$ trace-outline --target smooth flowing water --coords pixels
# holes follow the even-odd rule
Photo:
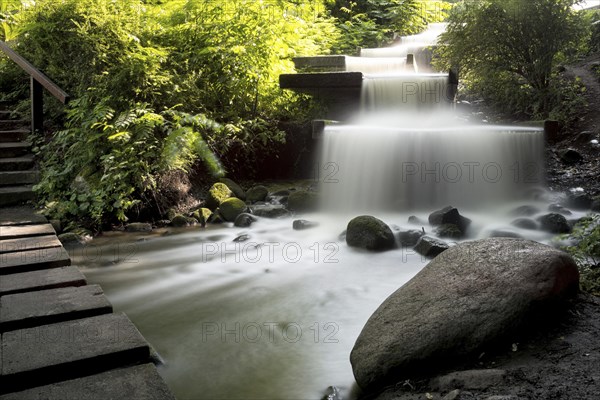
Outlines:
[[[400,250],[374,255],[348,248],[338,236],[345,228],[345,221],[315,215],[306,217],[322,222],[319,228],[307,231],[293,231],[291,219],[276,220],[262,219],[247,229],[234,228],[230,224],[214,229],[195,228],[165,236],[121,235],[96,239],[88,248],[72,251],[74,263],[81,266],[89,281],[100,284],[118,311],[125,311],[166,362],[159,370],[179,399],[320,399],[328,386],[338,385],[348,399],[354,381],[349,361],[350,351],[364,323],[383,300],[421,269],[426,262],[413,253]],[[249,241],[237,243],[233,240],[243,234],[250,235]],[[401,215],[393,215],[393,221],[401,223]]]
[[[100,284],[117,311],[125,311],[166,363],[158,370],[179,399],[320,399],[328,386],[334,385],[340,388],[344,399],[353,399],[357,395],[348,355],[365,322],[384,299],[416,274],[428,262],[411,249],[399,249],[375,254],[349,248],[339,236],[352,216],[330,216],[320,213],[303,217],[322,223],[318,228],[305,231],[293,231],[291,218],[277,220],[261,219],[248,229],[236,228],[229,224],[218,227],[159,230],[153,234],[114,233],[96,239],[86,247],[71,250],[73,263],[81,267],[89,282]],[[462,212],[473,220],[470,233],[472,238],[487,237],[492,229],[507,228],[533,240],[548,241],[551,235],[538,231],[523,230],[510,226],[509,210],[522,203],[508,203],[484,213]],[[380,213],[374,214],[395,228],[422,229],[421,225],[407,224],[408,213]],[[246,242],[234,242],[240,235],[250,235]],[[547,203],[529,202],[543,209]],[[419,218],[426,219],[428,213],[416,213]]]
[[[347,247],[342,233],[351,218],[365,211],[387,222],[394,230],[431,228],[406,222],[411,213],[424,220],[435,207],[453,205],[473,221],[469,229],[469,238],[488,237],[493,229],[508,229],[532,240],[547,241],[551,236],[540,231],[519,229],[509,224],[515,217],[508,212],[525,201],[545,210],[544,192],[526,193],[543,184],[543,135],[540,129],[467,125],[451,112],[446,96],[448,75],[405,73],[408,51],[421,55],[436,35],[429,32],[416,38],[403,38],[392,62],[380,67],[350,59],[356,70],[368,69],[362,89],[362,111],[351,125],[327,126],[322,138],[320,187],[325,212],[301,217],[321,224],[316,228],[303,231],[292,230],[292,218],[260,219],[249,228],[237,228],[230,224],[200,228],[158,230],[151,234],[114,233],[94,240],[89,246],[72,250],[73,262],[82,267],[90,283],[100,283],[117,311],[125,311],[165,361],[159,370],[179,399],[320,399],[328,385],[340,387],[344,399],[357,397],[349,359],[350,351],[365,322],[386,297],[411,278],[428,262],[411,249],[399,249],[375,254]]]

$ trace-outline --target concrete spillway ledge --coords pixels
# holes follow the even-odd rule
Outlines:
[[[346,67],[346,56],[342,55],[326,55],[322,56],[300,57],[292,58],[297,71],[311,71],[315,72],[322,71],[327,71],[331,72],[336,71],[345,71]]]
[[[0,400],[17,399],[127,399],[174,400],[173,396],[153,365],[150,346],[125,314],[114,314],[112,306],[98,285],[88,285],[84,275],[71,263],[70,257],[56,237],[56,233],[46,219],[36,214],[29,208],[2,208],[0,218]]]
[[[298,91],[304,91],[308,93],[317,92],[322,92],[323,90],[342,89],[360,90],[362,86],[363,76],[362,72],[318,72],[315,73],[282,74],[279,78],[279,84],[281,89],[290,89]]]
[[[331,120],[345,121],[358,113],[360,106],[361,90],[364,78],[363,72],[316,72],[313,73],[282,74],[279,78],[279,85],[281,89],[286,89],[301,93],[308,94],[327,105],[327,114],[322,117]],[[451,102],[456,94],[458,86],[458,73],[454,70],[450,70],[448,77],[448,98]]]

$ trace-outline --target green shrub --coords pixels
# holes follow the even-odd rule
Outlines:
[[[232,176],[241,173],[251,177],[254,165],[272,151],[273,144],[283,142],[286,136],[277,128],[278,120],[307,117],[307,97],[279,90],[278,74],[293,71],[292,56],[325,53],[338,35],[332,19],[319,14],[321,2],[258,2],[253,0],[209,2],[200,0],[147,2],[135,0],[40,0],[13,13],[10,28],[15,40],[11,45],[70,94],[73,100],[66,109],[53,102],[46,102],[46,112],[52,121],[65,121],[65,128],[48,137],[35,138],[41,163],[42,181],[35,187],[40,198],[54,217],[75,220],[98,229],[107,222],[124,221],[133,210],[153,206],[162,181],[160,177],[174,170],[189,171],[197,169],[214,176],[222,176],[225,170]],[[28,107],[28,78],[11,62],[0,59],[0,87],[9,101],[23,100],[19,109]]]
[[[556,68],[559,62],[564,62],[570,54],[576,51],[585,33],[581,15],[571,9],[575,0],[482,0],[475,2],[462,2],[451,11],[447,32],[442,35],[436,51],[436,62],[439,69],[444,70],[454,66],[460,66],[461,77],[472,89],[501,110],[512,113],[521,114],[539,119],[548,117],[552,114],[569,114],[574,108],[568,103],[565,111],[561,101],[572,103],[578,89],[559,78]]]
[[[562,248],[568,252],[573,256],[579,266],[580,274],[581,288],[585,291],[596,295],[600,295],[600,214],[594,214],[594,215],[581,221],[574,227],[573,232],[569,235],[563,236],[562,239],[570,243]]]

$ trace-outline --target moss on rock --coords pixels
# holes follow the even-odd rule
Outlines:
[[[218,182],[213,185],[209,190],[206,200],[206,208],[214,211],[214,210],[220,206],[223,201],[234,196],[232,191],[225,183]]]
[[[293,211],[299,212],[303,212],[314,211],[318,208],[318,194],[314,192],[306,191],[298,191],[290,194],[288,198],[288,208]]]
[[[213,212],[210,209],[206,208],[201,208],[193,212],[191,216],[202,225],[205,226]]]
[[[265,200],[268,194],[268,190],[265,186],[259,185],[251,188],[247,191],[246,196],[246,200],[252,203]]]
[[[389,226],[382,221],[372,216],[360,216],[353,219],[348,223],[346,235],[346,241],[349,246],[362,248],[373,251],[382,251],[391,249],[395,247],[395,239],[392,231]]]
[[[246,193],[237,183],[232,180],[228,178],[221,178],[220,177],[219,182],[224,184],[233,192],[234,196],[242,200],[246,200]]]
[[[220,213],[226,221],[230,222],[234,222],[237,216],[245,212],[246,206],[245,202],[235,197],[231,197],[222,202],[218,209]]]

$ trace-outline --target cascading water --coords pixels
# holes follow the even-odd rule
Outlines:
[[[100,283],[117,311],[125,311],[165,361],[159,370],[179,399],[320,399],[328,385],[338,386],[344,399],[357,399],[348,355],[366,320],[384,299],[418,272],[428,262],[409,248],[374,254],[350,248],[339,235],[347,225],[349,217],[320,212],[301,216],[320,223],[316,229],[293,231],[291,218],[260,218],[247,229],[226,224],[180,230],[168,228],[148,234],[113,233],[94,240],[91,245],[71,252],[74,264],[81,266],[90,283]],[[473,220],[469,234],[473,237],[489,237],[489,229],[504,228],[515,218],[508,212],[522,202],[499,202],[514,199],[523,191],[541,181],[542,134],[539,130],[510,127],[473,126],[462,123],[446,104],[447,75],[406,74],[404,60],[394,60],[382,69],[371,67],[363,83],[363,110],[352,125],[327,126],[322,139],[322,189],[328,211],[341,210],[353,216],[367,210],[391,225],[420,230],[423,225],[406,223],[410,213],[425,218],[434,206],[450,205],[484,209],[465,214]],[[509,226],[511,230],[533,240],[548,241],[551,234]],[[542,208],[548,204],[527,201]]]
[[[323,139],[322,165],[335,165],[336,175],[321,185],[326,210],[347,213],[389,211],[429,210],[448,205],[453,205],[472,210],[479,210],[522,198],[530,187],[543,184],[542,164],[543,140],[540,130],[513,127],[461,126],[449,127],[438,114],[425,121],[415,121],[424,126],[419,127],[409,118],[404,119],[405,124],[414,128],[371,125],[333,126],[326,129]]]
[[[430,24],[427,30],[420,34],[409,36],[402,36],[398,44],[390,47],[380,48],[367,48],[361,49],[360,53],[361,57],[368,58],[402,57],[406,57],[409,54],[413,54],[417,65],[421,72],[431,72],[430,63],[431,65],[432,53],[430,47],[436,44],[438,36],[446,29],[446,23],[439,23],[437,24]]]
[[[452,112],[447,74],[407,72],[400,70],[382,73],[365,73],[361,93],[361,111],[352,125],[331,125],[326,127],[322,139],[321,164],[335,169],[335,177],[325,180],[322,185],[325,210],[349,213],[364,212],[426,210],[450,204],[469,209],[483,209],[521,198],[530,187],[543,184],[543,133],[542,129],[468,124]],[[433,44],[441,26],[437,26],[432,31],[408,42],[415,46],[426,38]]]

